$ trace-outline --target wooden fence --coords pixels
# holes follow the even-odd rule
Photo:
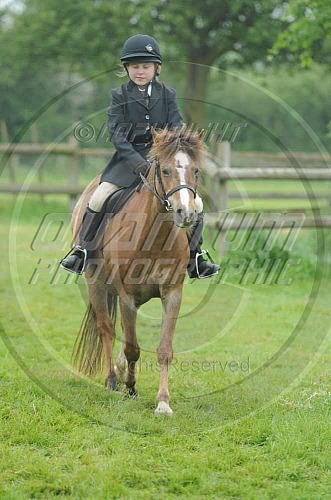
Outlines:
[[[0,185],[0,192],[4,192],[18,194],[25,188],[17,182],[17,177],[16,172],[18,168],[18,157],[25,156],[32,156],[46,159],[50,155],[60,155],[68,157],[69,161],[67,170],[68,174],[67,183],[64,185],[43,184],[42,168],[38,168],[38,174],[39,184],[29,185],[27,189],[29,193],[42,195],[51,194],[68,194],[70,199],[70,208],[72,209],[76,202],[78,196],[83,190],[85,186],[79,185],[79,168],[80,158],[89,156],[109,158],[113,152],[113,148],[81,148],[78,141],[73,139],[66,143],[51,144],[35,143],[0,143],[0,154],[2,154],[2,162],[9,171],[10,184]]]
[[[281,153],[275,154],[256,152],[231,152],[229,142],[222,142],[215,145],[213,151],[207,154],[204,166],[207,180],[205,184],[209,197],[214,201],[215,211],[219,212],[219,217],[214,216],[207,218],[207,223],[214,228],[237,227],[234,218],[230,224],[230,218],[225,216],[228,210],[230,198],[243,198],[243,193],[229,190],[229,180],[232,184],[247,179],[260,180],[264,179],[281,180],[321,181],[322,182],[331,181],[330,155],[326,157],[319,154],[307,154],[290,152],[286,155]],[[1,162],[8,168],[10,183],[0,185],[0,192],[12,193],[16,194],[22,192],[23,188],[16,180],[16,170],[18,166],[18,158],[22,156],[37,156],[42,159],[50,155],[64,155],[69,158],[67,185],[44,184],[40,174],[38,184],[30,185],[25,189],[30,193],[38,194],[43,196],[49,194],[67,194],[70,199],[70,205],[72,210],[78,196],[82,191],[84,187],[79,184],[79,165],[81,157],[95,157],[110,158],[114,148],[88,148],[80,147],[80,143],[74,139],[67,143],[51,144],[28,143],[22,144],[0,143]],[[244,197],[270,199],[275,198],[302,199],[304,195],[299,193],[277,192],[274,188],[271,192],[249,193],[244,193]],[[306,216],[303,227],[331,226],[331,215],[325,215],[317,218],[313,216]],[[331,188],[328,193],[316,194],[315,198],[324,198],[327,202],[326,207],[331,203]],[[250,222],[241,223],[240,229],[248,229]]]

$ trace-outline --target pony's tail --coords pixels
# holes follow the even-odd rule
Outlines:
[[[96,315],[91,303],[89,303],[74,345],[72,358],[74,366],[82,373],[88,376],[95,376],[98,372],[102,370],[104,359],[102,342],[98,333]],[[117,313],[117,294],[107,294],[109,316],[114,328],[115,328]]]

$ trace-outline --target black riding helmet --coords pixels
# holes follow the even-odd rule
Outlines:
[[[155,39],[147,35],[142,34],[138,34],[133,36],[126,40],[123,46],[122,51],[121,59],[120,59],[123,64],[136,61],[149,62],[155,62],[162,65],[162,58],[158,44]]]

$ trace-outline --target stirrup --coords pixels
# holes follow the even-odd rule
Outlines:
[[[198,279],[210,278],[210,277],[218,274],[219,269],[218,269],[213,273],[206,276],[202,276],[199,272],[198,259],[200,256],[206,255],[208,259],[211,263],[216,265],[215,261],[213,259],[210,254],[208,250],[201,250],[201,252],[197,252],[196,255],[195,259],[195,263],[197,274]]]
[[[79,245],[74,245],[60,262],[60,267],[71,273],[81,275],[84,273],[86,267],[87,257],[87,250],[83,248]],[[73,252],[77,250],[83,254],[82,259],[83,257],[83,262],[81,270],[79,271],[71,269],[68,268],[63,265],[63,261]]]

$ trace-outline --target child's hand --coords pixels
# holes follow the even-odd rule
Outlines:
[[[138,175],[141,173],[142,175],[146,175],[150,166],[149,162],[148,161],[144,161],[137,166],[134,171],[135,174]]]

